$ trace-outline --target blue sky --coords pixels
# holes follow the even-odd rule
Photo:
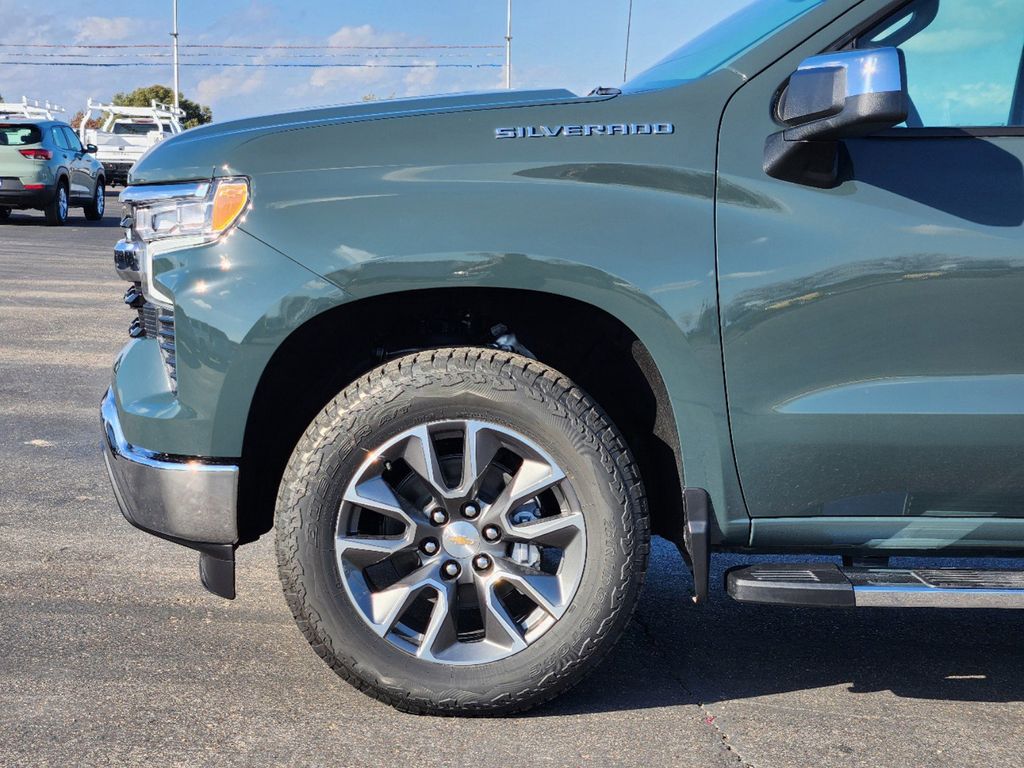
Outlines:
[[[359,2],[340,0],[179,0],[182,44],[388,45],[503,44],[506,0],[376,0]],[[180,86],[186,95],[211,105],[218,120],[313,105],[354,101],[371,92],[379,98],[495,88],[503,84],[501,68],[346,68],[332,69],[236,68],[216,67],[183,67]],[[628,0],[560,1],[514,0],[513,87],[566,87],[578,92],[621,82]],[[21,0],[0,0],[0,44],[29,43],[40,45],[157,43],[169,41],[171,0],[137,0],[122,3],[84,4],[79,0],[48,0],[43,4]],[[25,95],[60,102],[72,113],[83,107],[88,96],[107,101],[113,93],[156,82],[170,83],[170,60],[153,55],[150,67],[89,68],[0,64],[0,91],[9,101]],[[634,0],[630,72],[636,73],[717,20],[743,6],[747,0]],[[333,60],[356,63],[502,64],[502,50],[424,50],[415,57],[377,58],[365,51]],[[190,63],[321,61],[266,52],[260,59],[243,58],[238,51],[203,51],[208,56],[183,58]],[[24,50],[0,45],[0,61],[62,62],[71,48],[35,48],[31,57]],[[137,55],[131,49],[114,49],[115,56],[70,59],[79,61],[118,62]]]

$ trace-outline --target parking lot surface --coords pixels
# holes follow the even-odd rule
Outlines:
[[[318,659],[295,627],[279,589],[270,538],[239,551],[239,599],[228,603],[205,592],[197,580],[197,554],[136,531],[122,519],[110,492],[98,449],[98,404],[131,317],[111,263],[119,208],[111,196],[105,221],[90,226],[76,210],[64,229],[44,228],[38,215],[18,213],[0,229],[0,676],[0,766],[54,765],[621,766],[1019,766],[1024,738],[1024,615],[1009,611],[806,610],[743,606],[727,599],[716,585],[711,604],[700,608],[689,605],[689,579],[674,548],[657,540],[640,609],[618,648],[595,674],[567,695],[521,718],[444,720],[401,714],[351,689]],[[715,583],[740,557],[716,556]]]

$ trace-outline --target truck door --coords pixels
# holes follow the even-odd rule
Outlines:
[[[743,202],[718,200],[717,223],[721,323],[731,428],[743,492],[753,518],[823,516],[1024,517],[1024,79],[1024,3],[995,0],[916,0],[884,15],[896,3],[868,0],[859,7],[796,49],[744,85],[726,108],[720,132],[720,182],[747,189]],[[842,184],[825,190],[773,179],[763,172],[765,138],[780,129],[773,108],[785,82],[803,59],[829,49],[898,46],[905,54],[912,108],[906,124],[871,137],[843,142]]]

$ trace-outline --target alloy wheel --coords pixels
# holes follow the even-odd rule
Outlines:
[[[537,641],[565,614],[580,584],[586,557],[585,520],[570,481],[551,456],[525,436],[503,425],[473,420],[454,420],[426,424],[403,431],[368,456],[347,486],[339,512],[335,538],[336,559],[347,596],[370,629],[396,647],[419,659],[446,664],[484,664],[511,656]]]

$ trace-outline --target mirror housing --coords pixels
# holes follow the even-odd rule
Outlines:
[[[895,126],[907,119],[909,105],[904,55],[899,49],[891,47],[824,54],[806,59],[793,74],[777,105],[777,119],[788,127],[768,137],[765,148],[764,170],[770,177],[822,188],[833,188],[839,184],[839,140],[861,137]]]
[[[97,145],[91,144],[86,144],[85,148],[85,153],[90,154],[95,154],[98,150]]]

